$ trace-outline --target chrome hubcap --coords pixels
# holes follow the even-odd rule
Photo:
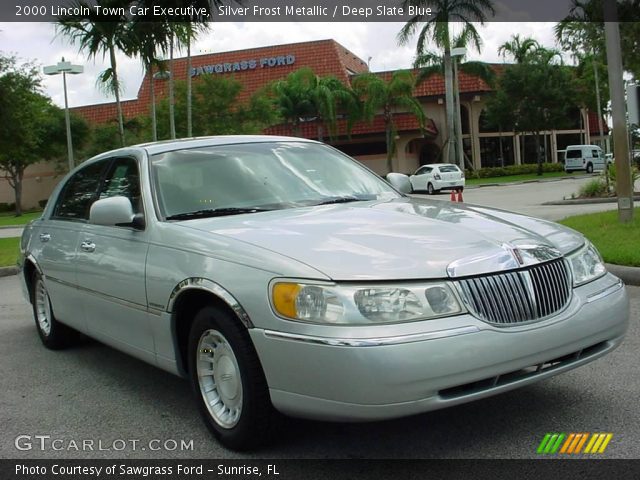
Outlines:
[[[48,294],[42,280],[38,280],[35,289],[35,294],[36,314],[38,325],[41,331],[47,336],[51,333],[51,309]]]
[[[200,391],[210,414],[216,423],[224,428],[232,428],[237,424],[240,418],[242,407],[242,385],[240,373],[236,357],[226,338],[216,330],[207,330],[202,335],[198,344],[197,372]]]

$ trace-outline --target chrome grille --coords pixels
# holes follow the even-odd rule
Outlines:
[[[570,298],[571,292],[571,279],[568,268],[563,259],[560,259],[521,270],[458,280],[464,300],[472,314],[485,321],[498,324],[514,324],[542,319],[558,312],[566,306]]]

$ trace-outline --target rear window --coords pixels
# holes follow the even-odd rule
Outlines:
[[[447,165],[443,166],[440,166],[439,168],[440,172],[447,173],[455,172],[459,172],[459,170],[457,166],[451,165]]]
[[[566,152],[566,158],[570,159],[575,158],[581,158],[581,151],[579,150],[570,150]]]

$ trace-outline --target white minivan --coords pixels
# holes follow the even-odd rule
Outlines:
[[[564,170],[569,173],[575,171],[586,171],[587,173],[591,173],[595,171],[603,171],[605,167],[605,155],[601,148],[595,145],[571,145],[566,148],[565,155],[565,163]]]

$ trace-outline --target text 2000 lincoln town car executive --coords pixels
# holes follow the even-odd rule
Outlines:
[[[57,349],[72,344],[79,332],[190,380],[202,415],[217,438],[229,448],[251,448],[265,439],[277,411],[293,416],[342,421],[389,419],[455,405],[523,386],[585,364],[615,349],[621,342],[630,318],[624,283],[606,271],[598,252],[582,235],[557,224],[499,210],[409,197],[408,177],[391,173],[388,183],[334,148],[301,139],[256,136],[203,138],[148,144],[105,153],[80,165],[59,184],[42,215],[25,229],[21,243],[21,269],[39,334],[46,347]]]

